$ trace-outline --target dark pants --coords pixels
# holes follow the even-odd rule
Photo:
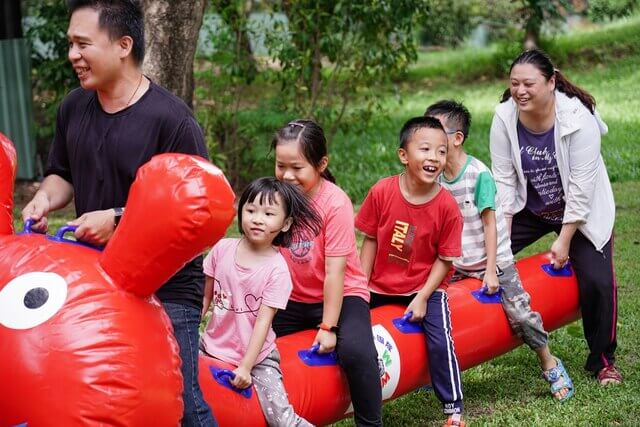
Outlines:
[[[576,231],[570,245],[569,257],[577,278],[580,293],[579,298],[583,322],[584,333],[590,352],[585,365],[586,369],[596,373],[602,368],[613,364],[615,359],[614,354],[617,346],[616,335],[617,311],[617,288],[613,263],[613,236],[599,253],[592,244],[580,231]],[[528,210],[524,209],[513,217],[511,237],[513,254],[518,252],[544,235],[552,231],[558,234],[561,229],[561,225],[554,225],[543,222]]]
[[[446,414],[463,413],[463,398],[459,367],[451,334],[451,323],[447,292],[435,291],[428,299],[426,315],[422,322],[428,354],[428,360],[432,386],[436,396],[443,405],[443,412]],[[400,304],[407,307],[415,296],[392,296],[371,293],[371,308],[391,304]]]
[[[354,408],[354,419],[357,426],[382,426],[381,413],[382,397],[380,377],[377,359],[377,353],[372,332],[369,306],[366,301],[359,297],[347,296],[343,300],[342,309],[339,317],[336,350],[340,364],[346,375]],[[286,310],[279,311],[276,315],[272,325],[275,332],[278,337],[308,329],[314,329],[322,321],[323,303],[304,303],[289,301]]]
[[[218,426],[208,405],[204,399],[198,380],[198,358],[200,310],[195,307],[172,303],[163,303],[164,308],[172,323],[175,337],[180,349],[180,357],[182,362],[181,369],[184,387],[183,391],[184,413],[181,424],[185,427],[197,426],[204,427]]]

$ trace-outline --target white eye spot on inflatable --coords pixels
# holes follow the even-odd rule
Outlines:
[[[56,314],[65,303],[67,295],[67,283],[59,274],[47,272],[30,272],[19,276],[10,281],[0,292],[0,324],[10,329],[29,329],[44,323]]]

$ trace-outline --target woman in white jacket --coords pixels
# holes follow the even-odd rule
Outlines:
[[[512,251],[516,253],[552,230],[559,235],[550,248],[554,268],[562,268],[570,259],[578,280],[584,333],[590,352],[584,368],[593,372],[600,384],[620,383],[623,378],[614,365],[616,344],[617,292],[613,261],[613,231],[615,208],[612,190],[600,151],[601,137],[608,129],[595,110],[595,99],[588,93],[569,82],[553,65],[546,53],[536,49],[523,52],[511,64],[510,85],[495,111],[490,136],[492,166],[501,202],[511,230]]]

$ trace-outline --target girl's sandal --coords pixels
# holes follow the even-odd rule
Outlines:
[[[550,383],[550,391],[554,398],[560,402],[566,401],[574,395],[574,386],[570,377],[569,376],[560,359],[554,357],[558,366],[542,372],[544,379]],[[566,395],[562,397],[555,397],[556,393],[564,389],[568,390],[567,391]]]
[[[612,384],[616,385],[622,383],[622,376],[620,372],[612,365],[610,365],[601,369],[597,374],[597,379],[600,385],[606,386],[604,385]]]
[[[461,418],[454,418],[453,416],[449,416],[443,427],[449,427],[453,426],[458,427],[465,427],[466,425],[465,421],[460,417]]]

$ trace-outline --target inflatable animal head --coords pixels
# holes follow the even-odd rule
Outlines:
[[[158,155],[140,169],[131,188],[124,216],[103,252],[48,236],[32,233],[12,235],[11,219],[11,190],[15,169],[15,151],[5,140],[0,139],[0,335],[0,382],[3,392],[0,401],[0,425],[26,424],[30,426],[65,425],[176,426],[182,415],[180,361],[170,322],[153,293],[187,262],[223,236],[234,215],[234,195],[222,173],[208,162],[193,156],[178,154]]]

